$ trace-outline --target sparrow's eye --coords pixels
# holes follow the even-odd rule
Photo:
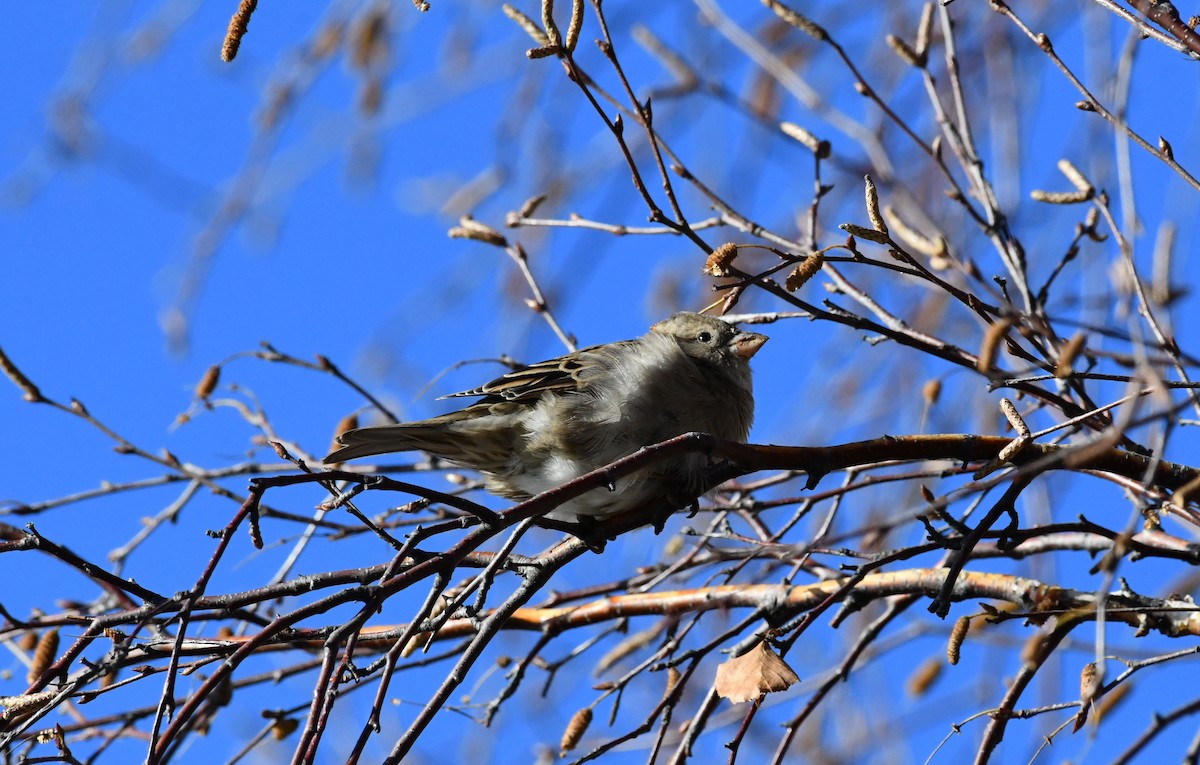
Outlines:
[[[697,337],[700,342],[706,344],[712,341],[712,334],[706,331],[701,331]]]

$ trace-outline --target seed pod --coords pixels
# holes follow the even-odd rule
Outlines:
[[[884,234],[888,234],[888,228],[884,220],[880,211],[878,192],[870,176],[864,176],[865,186],[865,194],[866,208],[870,222],[876,231]]]
[[[553,17],[553,0],[542,0],[541,10],[543,27],[548,39],[548,45],[556,48],[560,46],[562,38],[561,34]]]
[[[560,744],[560,756],[564,756],[575,748],[593,720],[593,713],[591,707],[585,707],[574,714],[563,734]]]
[[[1066,379],[1074,373],[1074,362],[1084,347],[1086,336],[1081,332],[1077,332],[1061,349],[1055,369],[1055,378]]]
[[[708,257],[701,273],[716,277],[722,277],[729,276],[729,268],[737,258],[737,244],[727,242],[718,246]]]
[[[888,243],[888,235],[884,232],[848,223],[844,223],[837,226],[841,229],[844,230],[852,236],[883,244]]]
[[[582,27],[584,11],[584,4],[583,0],[573,0],[571,17],[569,23],[565,41],[565,48],[572,53],[575,49]]]
[[[935,656],[928,659],[915,669],[906,682],[907,693],[915,699],[924,696],[941,674],[944,665],[941,659]]]
[[[922,14],[918,26],[918,30],[915,47],[916,53],[923,58],[927,57],[929,47],[932,34],[932,27],[934,6],[934,2],[926,2],[922,9]]]
[[[497,230],[472,218],[468,215],[460,218],[459,225],[450,229],[448,233],[449,237],[470,239],[502,247],[506,247],[508,243],[505,237]]]
[[[1028,438],[1031,434],[1029,428],[1020,415],[1012,401],[1006,398],[1002,398],[1000,402],[1000,407],[1006,418],[1014,429],[1020,436]]]
[[[927,381],[922,388],[922,395],[926,403],[931,406],[936,404],[939,400],[942,389],[942,383],[940,379],[934,378]]]
[[[828,39],[828,34],[822,27],[791,8],[776,0],[763,0],[764,4],[768,6],[780,19],[803,32],[818,41],[824,41]]]
[[[1030,191],[1030,195],[1033,200],[1049,204],[1076,204],[1088,201],[1092,195],[1090,192],[1079,191],[1069,192],[1054,192],[1037,189]]]
[[[55,628],[46,631],[40,637],[35,648],[27,676],[27,682],[34,683],[50,667],[56,657],[59,644],[59,630]]]
[[[820,271],[825,261],[825,256],[821,253],[814,253],[806,258],[789,273],[785,281],[785,289],[789,292],[795,292]]]
[[[257,0],[241,0],[237,10],[230,20],[221,50],[221,59],[226,63],[230,62],[236,57],[242,39],[248,31],[249,21],[257,6]]]
[[[196,398],[206,402],[214,391],[219,381],[221,370],[220,365],[212,365],[206,371],[201,379],[197,384],[194,390],[194,394]]]
[[[279,741],[286,739],[289,735],[297,729],[299,725],[299,721],[294,718],[283,718],[275,721],[271,726],[271,735],[274,740]]]
[[[951,632],[947,647],[947,659],[950,665],[955,665],[959,662],[962,643],[969,632],[971,621],[969,616],[962,616],[956,622]]]
[[[916,51],[912,48],[902,39],[894,35],[889,34],[886,38],[886,42],[901,59],[911,66],[918,67],[923,66],[923,61]]]
[[[20,388],[20,392],[24,393],[23,398],[32,404],[43,402],[42,392],[37,390],[37,386],[33,384],[29,380],[5,354],[4,351],[0,350],[0,372],[4,372],[8,379],[12,380],[14,385]]]
[[[1075,187],[1080,192],[1085,192],[1090,197],[1094,192],[1094,186],[1078,168],[1067,159],[1061,159],[1057,164],[1059,169]]]
[[[540,47],[549,46],[549,39],[544,31],[539,27],[535,21],[525,14],[511,5],[506,3],[501,7],[504,14],[517,23]]]
[[[982,341],[976,364],[977,371],[987,374],[993,369],[998,350],[1012,325],[1012,319],[1003,318],[989,326]]]

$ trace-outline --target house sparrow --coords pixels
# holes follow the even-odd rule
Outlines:
[[[421,421],[351,430],[338,436],[339,447],[323,460],[326,464],[391,452],[421,450],[484,474],[486,489],[510,500],[524,500],[653,444],[687,432],[704,432],[723,439],[745,441],[752,422],[754,407],[749,360],[768,339],[765,335],[741,331],[723,320],[685,311],[655,324],[641,338],[589,347],[506,374],[481,387],[452,395],[483,397],[464,409]],[[691,453],[622,478],[613,486],[590,491],[545,514],[550,520],[567,521],[610,516],[662,496],[690,500],[703,491],[702,479],[707,457]]]

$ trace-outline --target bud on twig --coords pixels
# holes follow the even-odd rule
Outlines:
[[[786,121],[780,123],[779,127],[784,134],[808,148],[819,160],[829,157],[831,150],[830,141],[819,139],[813,134],[798,124]]]
[[[883,234],[888,234],[888,228],[880,212],[878,193],[876,188],[870,176],[864,176],[865,186],[865,193],[866,207],[869,219],[875,230]]]
[[[508,243],[506,238],[497,230],[466,215],[460,218],[459,225],[448,230],[449,238],[461,238],[474,240],[500,247],[507,247]]]

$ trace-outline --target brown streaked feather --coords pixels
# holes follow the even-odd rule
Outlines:
[[[487,404],[501,401],[512,402],[535,403],[545,392],[561,392],[587,389],[589,381],[582,379],[581,374],[588,366],[583,358],[603,348],[627,346],[634,341],[621,341],[604,345],[596,345],[581,349],[561,357],[536,363],[505,374],[481,386],[470,390],[449,394],[439,398],[474,397],[486,397],[478,404]]]

